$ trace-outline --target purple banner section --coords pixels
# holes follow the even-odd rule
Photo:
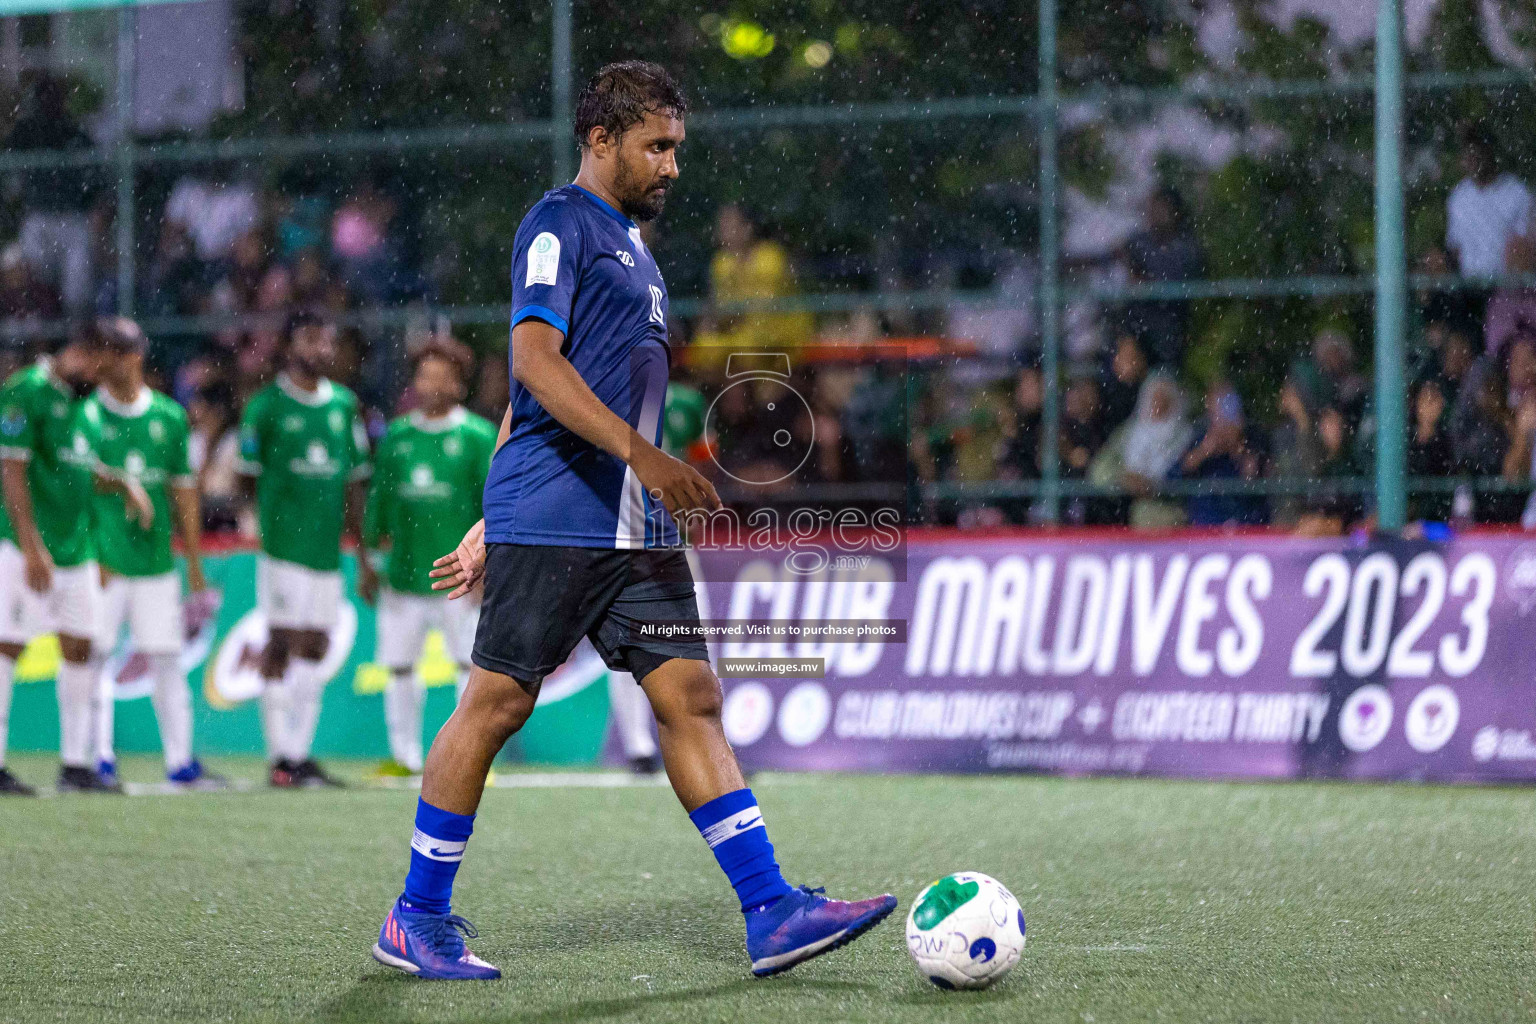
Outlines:
[[[712,644],[713,657],[822,657],[824,679],[725,679],[724,721],[728,736],[748,769],[950,772],[1018,771],[1203,777],[1398,779],[1468,782],[1536,782],[1536,538],[1474,535],[1445,544],[1399,541],[1361,543],[1271,537],[1138,539],[914,536],[907,550],[907,582],[897,582],[879,561],[811,577],[792,576],[779,561],[710,553],[701,612],[709,619],[893,619],[907,622],[906,643],[735,642]]]

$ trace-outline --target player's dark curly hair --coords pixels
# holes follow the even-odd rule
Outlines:
[[[616,138],[643,120],[646,114],[667,112],[679,117],[688,113],[688,101],[677,82],[665,68],[653,62],[632,60],[606,64],[586,83],[577,100],[574,123],[574,133],[580,145],[586,148],[591,130],[598,126]]]

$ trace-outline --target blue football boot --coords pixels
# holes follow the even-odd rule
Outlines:
[[[181,788],[204,790],[214,790],[228,788],[229,784],[226,778],[204,768],[200,761],[194,758],[181,768],[168,772],[166,778],[169,783]]]
[[[803,886],[766,907],[746,913],[747,947],[754,975],[764,977],[778,974],[819,955],[847,944],[876,925],[897,907],[897,898],[889,894],[859,901],[849,902],[827,899],[822,888],[812,889]]]
[[[444,980],[495,980],[501,977],[501,970],[477,958],[468,948],[464,940],[479,936],[473,926],[463,918],[452,914],[438,914],[406,906],[402,898],[397,900],[382,925],[378,941],[373,948],[372,955],[378,962],[421,978]]]

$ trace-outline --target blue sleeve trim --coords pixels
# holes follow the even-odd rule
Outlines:
[[[541,320],[555,327],[563,333],[568,333],[568,321],[547,307],[536,305],[527,305],[514,312],[512,316],[512,323],[514,327],[523,320],[532,318]]]

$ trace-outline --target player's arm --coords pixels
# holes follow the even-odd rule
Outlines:
[[[369,479],[372,473],[367,435],[363,426],[361,409],[353,409],[351,468],[347,487],[344,518],[345,531],[358,540],[356,585],[359,595],[371,604],[377,594],[378,579],[364,542],[365,532],[365,515],[369,494]]]
[[[166,486],[175,519],[173,525],[182,540],[189,590],[195,594],[204,592],[208,587],[201,560],[201,496],[198,476],[193,473],[190,462],[188,430],[184,416],[173,420],[169,473]]]
[[[255,505],[257,498],[257,482],[263,470],[263,452],[265,400],[263,395],[258,395],[248,402],[242,412],[239,428],[239,450],[236,467],[241,498],[248,505]]]
[[[201,496],[196,483],[183,482],[170,485],[169,491],[176,518],[176,526],[183,545],[189,590],[196,594],[205,591],[207,584],[201,561]]]
[[[511,343],[511,372],[515,380],[528,390],[544,409],[563,426],[629,465],[644,487],[675,516],[692,509],[718,510],[721,502],[712,485],[696,470],[662,451],[602,403],[561,351],[565,333],[541,320],[527,319],[514,326]]]
[[[0,460],[0,481],[5,507],[24,558],[27,584],[36,592],[45,592],[51,587],[53,564],[36,525],[28,480],[26,459],[7,453]]]
[[[141,528],[147,530],[152,525],[155,512],[153,504],[146,490],[135,478],[115,470],[98,461],[91,461],[89,465],[96,492],[117,495],[122,498],[129,519],[138,523]]]
[[[381,444],[376,461],[376,469],[364,508],[359,550],[359,560],[368,562],[371,569],[373,556],[391,539],[388,530],[390,518],[388,506],[393,489],[389,479],[388,460],[385,455],[386,441]],[[370,604],[376,599],[378,583],[376,571],[366,581],[360,574],[358,582],[359,595]]]

